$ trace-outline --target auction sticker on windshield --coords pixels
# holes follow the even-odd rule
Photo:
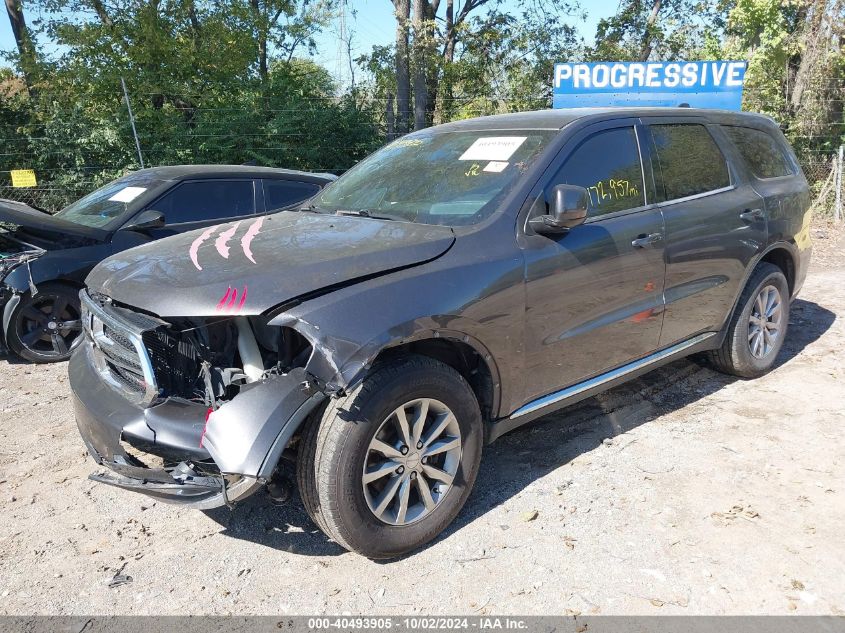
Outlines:
[[[112,196],[107,200],[111,201],[129,203],[146,191],[146,187],[130,187],[132,186],[124,188]]]
[[[491,161],[484,167],[483,171],[487,172],[491,172],[498,173],[503,171],[508,166],[508,162],[495,161]]]
[[[485,137],[477,139],[460,157],[459,160],[464,161],[474,160],[475,161],[508,161],[515,151],[520,147],[527,137],[512,137]]]

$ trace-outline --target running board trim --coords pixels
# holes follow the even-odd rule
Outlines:
[[[659,362],[684,350],[695,346],[718,334],[714,332],[707,332],[660,351],[651,354],[643,358],[562,390],[547,395],[525,404],[510,415],[510,419],[516,419],[577,395],[583,392],[600,386],[648,366]]]

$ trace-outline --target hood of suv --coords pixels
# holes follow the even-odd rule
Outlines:
[[[182,317],[238,314],[255,315],[283,303],[435,259],[447,251],[455,241],[453,230],[446,227],[367,218],[296,212],[280,213],[228,223],[171,237],[122,252],[105,260],[94,269],[87,279],[89,288],[122,303],[165,317]]]

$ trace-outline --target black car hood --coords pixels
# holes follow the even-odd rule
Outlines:
[[[259,314],[288,301],[435,259],[447,251],[455,241],[453,230],[447,227],[366,218],[297,212],[281,212],[272,215],[232,222],[171,237],[125,251],[106,259],[93,270],[86,281],[92,291],[102,293],[121,303],[136,307],[163,317],[241,314],[250,315]]]
[[[63,220],[48,213],[40,211],[20,202],[0,198],[0,222],[11,224],[20,227],[25,231],[46,238],[52,238],[58,241],[68,241],[76,238],[102,241],[107,234],[104,230],[84,226]]]

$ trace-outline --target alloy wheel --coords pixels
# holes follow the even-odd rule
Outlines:
[[[369,508],[378,519],[388,524],[401,526],[415,523],[432,512],[442,501],[451,488],[461,460],[462,446],[460,427],[456,418],[450,409],[439,400],[423,398],[410,401],[396,408],[382,423],[370,442],[365,458],[362,476],[363,492]]]
[[[82,331],[80,311],[67,297],[60,294],[39,293],[22,309],[19,324],[19,340],[29,351],[42,356],[64,356],[72,349]]]
[[[759,359],[765,358],[772,351],[779,339],[782,329],[782,322],[784,314],[780,292],[774,285],[767,285],[761,289],[754,301],[749,319],[748,338],[749,347],[753,356]]]

